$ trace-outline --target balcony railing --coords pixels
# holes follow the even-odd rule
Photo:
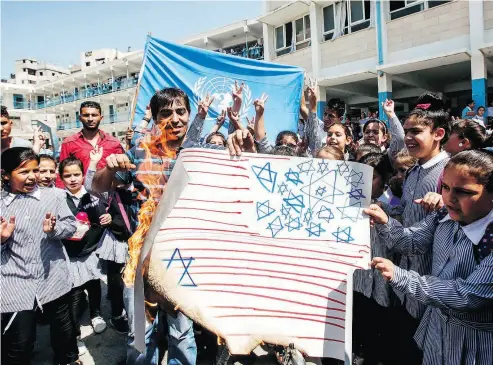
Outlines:
[[[99,85],[84,87],[80,88],[78,91],[71,93],[65,93],[59,96],[53,97],[42,102],[33,103],[33,109],[41,109],[75,101],[95,96],[107,94],[135,87],[138,82],[138,78],[132,78],[128,80],[121,80],[110,83],[104,83]]]
[[[130,119],[130,113],[126,112],[118,113],[106,115],[104,119],[101,121],[101,125],[106,125],[124,122],[128,122]],[[78,120],[67,122],[57,122],[57,131],[82,128],[82,123]]]
[[[263,48],[264,47],[259,46],[255,46],[247,49],[244,47],[241,51],[239,47],[238,47],[228,50],[225,51],[226,54],[247,58],[262,60],[264,59]]]

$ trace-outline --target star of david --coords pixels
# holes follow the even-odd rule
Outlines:
[[[337,166],[337,170],[340,176],[342,176],[350,171],[350,168],[348,164],[347,164],[345,160],[344,162],[338,165]]]
[[[344,195],[344,192],[336,188],[337,172],[333,170],[323,175],[322,175],[314,181],[310,180],[310,183],[302,187],[300,191],[308,196],[309,201],[308,205],[313,209],[315,209],[319,203],[324,203],[328,205],[333,204],[336,196]],[[326,194],[320,197],[316,193],[315,187],[319,187],[321,186],[326,187]]]
[[[315,168],[313,166],[313,160],[309,160],[302,163],[298,164],[299,173],[302,174],[302,173],[306,173],[306,175],[309,175],[310,172],[315,171]]]
[[[281,208],[281,215],[285,218],[283,219],[288,219],[288,218],[290,214],[291,207],[286,207],[284,204]]]
[[[341,219],[348,219],[352,221],[353,222],[357,222],[357,220],[361,218],[360,216],[361,206],[362,202],[357,202],[341,207],[337,207],[337,208],[341,214]]]
[[[321,233],[326,231],[322,228],[320,223],[316,224],[312,222],[311,221],[309,227],[305,228],[309,235],[309,237],[316,236],[316,237],[320,237]]]
[[[303,184],[303,181],[301,181],[299,175],[301,174],[298,172],[293,171],[291,168],[289,170],[285,175],[287,181],[292,183],[296,186],[299,184]]]
[[[257,202],[256,207],[257,215],[257,219],[258,221],[270,215],[275,212],[275,209],[271,208],[270,206],[270,202],[271,201],[267,200],[263,202]]]
[[[334,214],[332,213],[331,209],[325,206],[322,206],[318,212],[317,215],[318,218],[321,219],[325,220],[328,223],[330,223],[330,220],[334,218]]]
[[[288,187],[286,183],[284,182],[280,183],[282,184],[278,184],[278,193],[282,195],[288,191]]]
[[[357,200],[366,198],[367,197],[363,195],[362,189],[355,189],[353,190],[352,190],[348,193],[350,197]]]
[[[351,173],[347,176],[345,177],[346,181],[346,183],[351,185],[353,188],[357,188],[360,184],[363,184],[363,172],[357,172],[353,170],[351,170]]]
[[[277,172],[273,171],[271,168],[270,162],[267,162],[264,166],[260,166],[252,165],[252,169],[255,175],[260,183],[268,192],[273,193],[276,181],[277,176]]]
[[[307,223],[311,221],[313,216],[313,212],[312,212],[311,208],[308,208],[304,215],[303,223]]]
[[[167,269],[169,269],[171,266],[173,262],[180,262],[182,265],[184,270],[177,284],[183,286],[193,286],[193,287],[197,286],[194,282],[188,270],[191,265],[192,261],[195,260],[193,257],[185,258],[182,257],[180,250],[176,248],[173,253],[170,259],[162,259],[162,261],[168,261]],[[189,283],[182,283],[182,282],[185,277],[186,276],[187,276],[189,281]]]
[[[354,239],[351,235],[351,227],[348,227],[341,229],[341,227],[338,227],[336,231],[331,234],[336,238],[337,242],[341,242],[348,243],[352,241],[354,241]]]
[[[326,187],[319,186],[316,191],[316,195],[322,197],[326,192]]]
[[[329,163],[324,160],[323,160],[318,163],[318,169],[317,171],[319,174],[323,174],[329,171]]]
[[[296,195],[291,192],[293,191],[290,191],[288,198],[283,198],[284,203],[289,207],[292,207],[297,213],[301,213],[301,211],[305,206],[304,201],[304,197],[302,194]]]
[[[272,222],[268,223],[267,229],[269,229],[273,238],[285,227],[283,226],[279,216],[277,216]]]
[[[287,222],[288,231],[290,232],[294,230],[300,230],[302,226],[300,222],[300,218],[298,217],[295,218],[289,217],[288,224]]]

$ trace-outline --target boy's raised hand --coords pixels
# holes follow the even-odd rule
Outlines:
[[[5,218],[1,217],[0,216],[1,226],[1,242],[2,244],[8,240],[11,236],[15,228],[15,216],[11,216],[8,222]]]
[[[201,119],[205,119],[207,117],[208,111],[210,106],[214,100],[214,96],[211,97],[209,94],[207,94],[204,100],[200,100],[198,104],[198,114]]]
[[[386,281],[389,281],[393,279],[394,273],[394,264],[390,260],[379,257],[376,257],[372,259],[371,264],[372,267],[380,271],[383,277]]]
[[[418,199],[414,200],[414,203],[422,206],[426,212],[427,213],[428,213],[441,209],[444,205],[443,198],[442,200],[442,195],[435,192],[428,192],[422,199]]]
[[[237,81],[235,81],[235,85],[233,91],[232,90],[233,107],[233,111],[238,112],[240,111],[242,103],[242,94],[245,83],[243,81],[239,87]]]
[[[101,159],[103,155],[103,147],[97,146],[96,145],[92,151],[90,151],[90,158],[91,162],[93,162],[98,163]]]
[[[56,216],[54,215],[50,212],[47,212],[45,218],[43,221],[43,230],[45,233],[49,233],[54,231],[55,230],[56,222]]]
[[[395,107],[394,102],[395,101],[386,99],[382,104],[385,114],[386,112],[387,117],[392,118],[394,115],[395,117]]]

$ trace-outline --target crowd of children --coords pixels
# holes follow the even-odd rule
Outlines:
[[[268,97],[264,95],[254,102],[256,114],[247,128],[242,127],[234,107],[221,113],[213,130],[201,141],[203,123],[212,100],[208,98],[199,104],[199,114],[188,127],[190,108],[186,95],[176,88],[159,91],[150,103],[155,123],[172,115],[181,139],[188,128],[188,139],[181,147],[196,145],[229,149],[231,155],[238,155],[245,151],[336,160],[351,160],[373,167],[372,204],[365,212],[371,219],[371,243],[372,267],[354,273],[353,362],[360,364],[463,364],[492,365],[493,360],[493,153],[487,149],[491,144],[484,128],[473,120],[450,120],[440,94],[424,93],[402,124],[395,114],[393,101],[388,100],[382,105],[389,122],[369,118],[363,126],[363,140],[355,141],[350,127],[343,123],[344,106],[340,100],[328,102],[321,120],[317,116],[318,99],[314,87],[306,90],[307,107],[302,103],[300,113],[303,117],[299,132],[283,131],[271,145],[265,129],[264,110]],[[107,274],[112,326],[119,334],[131,331],[127,322],[122,274],[128,253],[127,241],[135,228],[135,197],[130,188],[133,174],[114,173],[118,170],[134,171],[139,146],[124,154],[109,155],[107,168],[96,171],[104,150],[96,145],[86,166],[75,156],[68,156],[57,164],[51,156],[37,154],[28,147],[12,147],[2,152],[2,252],[1,284],[2,296],[2,362],[9,364],[29,364],[35,338],[36,312],[48,313],[55,364],[75,364],[86,349],[80,337],[80,320],[88,302],[92,328],[99,334],[107,328],[101,315],[101,276]],[[227,137],[219,132],[227,116],[234,127]],[[65,190],[54,188],[57,171]],[[234,104],[243,90],[236,85],[233,95]],[[163,108],[155,103],[165,103],[169,116],[159,116]],[[221,363],[225,363],[227,349],[221,347]],[[185,365],[194,365],[195,361],[184,356]],[[188,325],[184,315],[176,320]],[[324,364],[335,363],[330,359],[321,359]],[[168,175],[174,165],[170,159]],[[196,357],[196,349],[188,354]]]

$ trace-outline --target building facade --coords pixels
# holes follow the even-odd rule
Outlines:
[[[339,98],[346,102],[348,115],[358,116],[361,111],[378,110],[381,102],[387,98],[395,99],[398,112],[406,113],[416,98],[426,90],[443,92],[447,97],[450,107],[457,116],[470,98],[474,99],[477,106],[487,106],[489,90],[493,91],[493,78],[488,79],[488,73],[493,73],[493,1],[459,1],[406,0],[402,1],[364,0],[324,1],[319,0],[273,1],[263,0],[263,15],[256,19],[237,22],[196,35],[179,43],[234,55],[299,66],[306,70],[306,75],[317,80],[320,98],[319,111],[323,109],[326,99]],[[82,52],[79,65],[45,74],[49,67],[25,60],[16,61],[15,82],[1,83],[2,103],[8,107],[15,120],[22,112],[51,113],[56,115],[58,134],[60,140],[80,129],[78,118],[80,103],[86,100],[99,101],[103,109],[102,129],[121,137],[129,125],[131,110],[144,51],[125,52],[109,49]]]

